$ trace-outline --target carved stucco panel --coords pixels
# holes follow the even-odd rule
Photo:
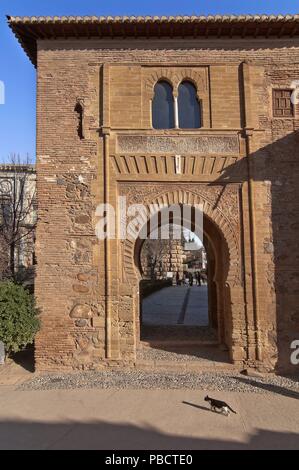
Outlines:
[[[197,154],[201,155],[216,154],[226,155],[239,154],[239,141],[237,136],[203,136],[194,136],[190,135],[186,136],[166,136],[134,135],[118,135],[117,140],[117,153],[129,153],[134,154],[139,153],[148,154],[166,154],[168,153],[177,155],[186,154]]]

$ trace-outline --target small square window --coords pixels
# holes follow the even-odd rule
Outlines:
[[[291,101],[291,97],[293,92],[292,90],[288,90],[276,89],[277,90],[273,90],[273,116],[276,117],[293,117],[294,115],[294,107]]]

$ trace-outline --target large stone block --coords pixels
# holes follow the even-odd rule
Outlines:
[[[91,318],[93,314],[92,310],[90,306],[86,304],[78,304],[74,306],[70,314],[71,319],[72,318],[79,319],[87,319]]]

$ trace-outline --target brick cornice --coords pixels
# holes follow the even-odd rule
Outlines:
[[[269,39],[291,37],[298,35],[299,15],[238,15],[227,15],[223,16],[217,15],[215,16],[116,16],[100,16],[24,17],[7,17],[9,25],[32,62],[35,66],[37,59],[37,41],[45,39],[54,40],[58,39],[81,38],[91,39],[116,38],[124,39],[129,38],[137,39],[142,38],[178,38],[182,39],[191,38],[228,38],[228,39],[249,37]]]

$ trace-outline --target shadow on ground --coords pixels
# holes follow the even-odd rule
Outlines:
[[[35,372],[34,350],[34,346],[29,346],[24,350],[17,353],[13,354],[12,358],[14,362],[29,372]]]
[[[264,430],[258,430],[248,438],[248,442],[244,443],[231,440],[225,440],[188,437],[184,436],[165,434],[151,427],[142,427],[129,424],[97,421],[86,423],[72,421],[59,423],[14,421],[1,421],[0,426],[0,449],[84,449],[125,450],[165,450],[230,449],[240,450],[253,449],[299,449],[299,434],[275,432]]]
[[[299,399],[299,393],[293,390],[290,390],[284,387],[274,384],[265,383],[255,379],[255,380],[248,378],[236,376],[234,376],[234,379],[242,383],[247,384],[251,386],[284,396],[291,398]],[[293,377],[292,378],[294,380],[298,380]]]
[[[181,402],[185,405],[187,405],[191,407],[193,407],[197,409],[199,409],[203,411],[205,411],[212,412],[211,408],[200,406],[202,405],[197,405],[197,404],[185,401]]]

